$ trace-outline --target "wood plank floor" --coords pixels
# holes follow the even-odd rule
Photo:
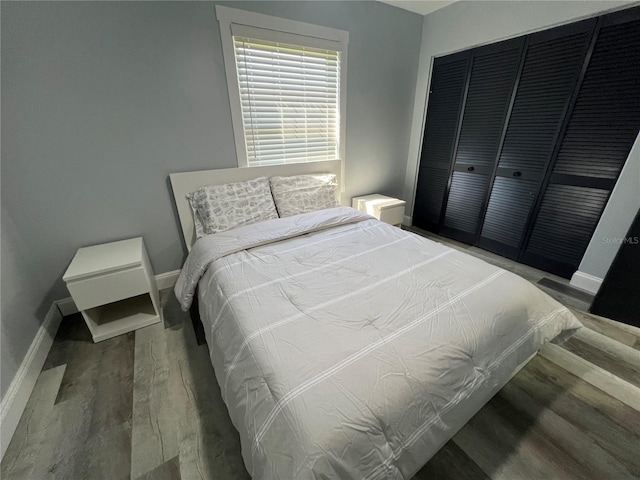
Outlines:
[[[164,322],[93,345],[80,314],[65,318],[22,418],[0,466],[1,479],[249,479],[241,457],[239,439],[224,407],[205,344],[198,342],[188,315],[181,312],[171,290],[162,293]],[[640,329],[575,311],[586,328],[562,345],[548,345],[417,473],[415,479],[640,479]],[[476,253],[537,283],[543,278],[559,279],[484,252]],[[566,304],[577,309],[585,299],[575,299],[566,291],[554,295]]]

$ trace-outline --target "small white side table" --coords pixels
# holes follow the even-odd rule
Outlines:
[[[159,295],[157,285],[142,238],[133,239],[82,248],[77,251],[63,278],[77,307],[81,312],[92,335],[93,341],[98,342],[161,321]]]
[[[404,217],[405,201],[391,197],[377,194],[362,196],[352,198],[352,207],[359,210],[367,213],[386,223],[397,226],[401,225]]]

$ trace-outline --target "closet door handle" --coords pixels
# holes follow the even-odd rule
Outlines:
[[[467,168],[467,171],[471,172],[475,170],[476,169],[472,166],[471,166]]]
[[[519,177],[523,174],[519,171],[517,171],[513,173],[513,177]]]

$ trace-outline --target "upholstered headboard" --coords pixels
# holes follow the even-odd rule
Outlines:
[[[175,173],[169,175],[181,227],[186,246],[189,251],[196,239],[194,223],[192,211],[186,195],[202,186],[215,185],[244,181],[260,177],[283,176],[326,173],[332,173],[336,175],[341,192],[343,190],[342,163],[339,159],[330,161],[289,164],[259,167],[220,169],[189,172]]]

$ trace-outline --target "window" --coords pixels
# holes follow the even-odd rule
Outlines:
[[[233,39],[242,115],[243,126],[248,166],[323,160],[331,160],[339,158],[339,64],[339,51],[307,47],[234,35]]]
[[[218,6],[216,10],[221,28],[226,71],[239,166],[256,166],[344,159],[344,105],[347,33],[336,30]]]

